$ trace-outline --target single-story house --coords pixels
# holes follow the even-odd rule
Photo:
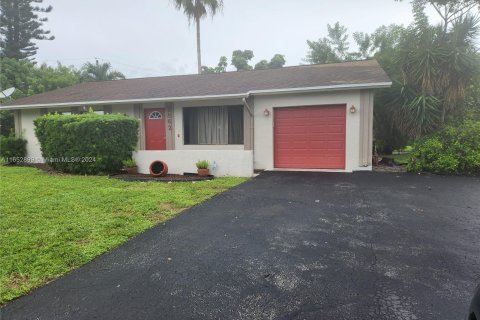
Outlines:
[[[252,176],[255,170],[321,170],[346,172],[372,170],[372,147],[374,90],[391,86],[391,81],[375,59],[332,64],[295,66],[276,69],[212,74],[168,76],[85,83],[23,98],[2,105],[1,109],[14,110],[16,134],[27,139],[28,157],[42,161],[40,146],[34,132],[33,119],[50,112],[75,113],[90,108],[99,113],[121,113],[141,119],[138,147],[134,157],[141,173],[148,173],[150,162],[161,159],[167,163],[170,173],[180,174],[196,171],[195,162],[203,158],[210,162],[212,173],[217,176]]]

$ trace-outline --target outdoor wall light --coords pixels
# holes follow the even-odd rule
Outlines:
[[[352,113],[352,114],[356,112],[356,109],[354,105],[353,104],[350,108],[350,113]]]
[[[270,114],[270,111],[267,109],[264,110],[264,114],[267,118]]]

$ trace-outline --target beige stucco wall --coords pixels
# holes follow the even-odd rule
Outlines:
[[[359,113],[360,122],[359,141],[359,163],[361,167],[372,167],[373,140],[373,124],[374,102],[374,92],[371,90],[365,90],[361,92],[361,103]]]
[[[313,106],[339,104],[345,104],[347,109],[346,116],[346,154],[345,171],[349,172],[354,171],[367,170],[371,170],[371,165],[363,166],[360,165],[360,112],[362,107],[361,102],[361,91],[356,90],[354,91],[343,91],[319,93],[307,93],[276,95],[262,96],[255,96],[254,119],[254,168],[261,170],[274,170],[274,159],[273,114],[273,108],[300,106]],[[349,110],[352,105],[358,110],[354,113],[350,113]],[[270,115],[265,117],[264,113],[265,109],[270,110]],[[368,136],[361,138],[368,139]]]
[[[216,176],[228,176],[251,177],[253,174],[253,152],[250,150],[184,150],[147,151],[142,149],[134,153],[134,157],[137,163],[139,172],[145,174],[149,173],[149,167],[151,163],[156,160],[161,160],[165,162],[169,168],[168,172],[173,174],[196,173],[196,168],[195,163],[199,160],[208,160],[210,164],[210,173]]]
[[[172,122],[170,128],[167,124],[167,136],[170,140],[167,144],[171,150],[161,151],[144,151],[144,135],[143,122],[140,127],[139,143],[135,155],[141,173],[148,173],[148,165],[155,159],[167,161],[172,173],[194,172],[196,160],[206,159],[217,164],[215,175],[228,175],[251,176],[254,169],[265,170],[274,170],[273,108],[300,106],[312,106],[338,104],[346,104],[346,166],[345,171],[371,170],[371,152],[373,125],[373,90],[355,90],[318,93],[307,93],[255,96],[250,104],[253,109],[253,131],[246,134],[253,134],[253,150],[245,150],[245,145],[223,145],[211,146],[185,145],[183,137],[183,108],[197,106],[243,105],[243,101],[239,99],[217,100],[202,100],[191,102],[159,103],[152,103],[139,105],[125,104],[112,106],[112,113],[123,113],[143,120],[144,109],[159,107],[171,110]],[[21,126],[22,135],[28,140],[27,153],[29,157],[41,159],[40,146],[34,132],[33,120],[41,115],[40,109],[20,110],[18,118]],[[358,112],[350,113],[349,110],[353,104]],[[271,112],[269,116],[264,115],[265,108]]]
[[[143,104],[142,110],[146,110],[152,108],[168,108],[172,107],[172,122],[170,127],[167,122],[166,128],[167,132],[167,139],[170,134],[173,140],[170,144],[174,146],[175,150],[156,151],[139,149],[135,154],[135,157],[140,173],[148,173],[150,163],[155,160],[161,160],[166,162],[169,168],[169,173],[182,174],[186,172],[196,172],[195,163],[199,160],[208,160],[211,165],[210,169],[213,174],[217,176],[240,176],[249,177],[253,175],[253,152],[250,150],[244,150],[244,145],[184,145],[183,129],[183,108],[188,107],[214,106],[237,105],[243,105],[242,99],[230,99],[228,100],[202,100],[191,102],[176,102],[172,104],[162,103]]]
[[[19,117],[21,124],[20,135],[28,141],[26,146],[27,152],[27,156],[31,162],[36,163],[44,163],[42,156],[39,142],[35,135],[34,129],[34,125],[33,121],[41,115],[40,109],[29,109],[25,110],[19,110]]]
[[[112,113],[117,113],[124,114],[130,116],[135,116],[134,111],[133,104],[122,104],[118,105],[113,105],[112,108]]]

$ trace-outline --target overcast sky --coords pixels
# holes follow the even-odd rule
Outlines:
[[[195,28],[193,24],[189,26],[187,18],[175,8],[170,0],[44,0],[44,5],[53,5],[53,11],[48,14],[49,21],[45,24],[45,28],[51,30],[56,39],[52,41],[40,41],[37,61],[55,65],[56,61],[79,67],[86,61],[94,61],[94,57],[111,62],[114,68],[131,77],[155,76],[192,73],[196,73],[196,51]],[[225,55],[230,59],[232,51],[236,49],[250,49],[255,53],[253,64],[262,59],[269,59],[276,53],[285,54],[288,66],[301,64],[308,51],[306,40],[315,40],[326,35],[326,24],[338,21],[352,31],[372,32],[379,26],[394,23],[407,25],[413,20],[409,1],[399,2],[387,0],[224,0],[224,11],[215,17],[202,20],[202,43],[203,65],[215,66],[220,56]]]

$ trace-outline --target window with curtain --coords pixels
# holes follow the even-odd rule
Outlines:
[[[192,145],[215,145],[240,144],[244,144],[243,115],[243,106],[222,106],[220,107],[191,107],[183,109],[184,129],[184,143]]]

